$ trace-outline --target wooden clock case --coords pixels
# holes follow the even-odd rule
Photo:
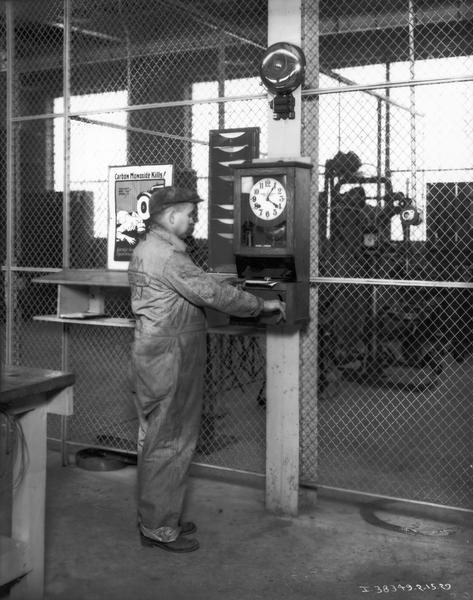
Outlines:
[[[309,319],[309,273],[310,251],[310,189],[312,165],[307,162],[292,160],[279,161],[255,161],[234,166],[234,252],[238,278],[242,287],[265,299],[279,298],[286,303],[287,319],[281,324],[303,326]],[[243,190],[248,186],[242,186],[242,179],[252,177],[256,180],[267,177],[278,178],[284,177],[287,197],[285,213],[286,221],[285,245],[262,245],[252,246],[247,244],[243,233],[247,213],[246,208],[249,201],[249,194]],[[261,220],[260,227],[271,227],[271,222]],[[271,323],[271,317],[262,322]]]

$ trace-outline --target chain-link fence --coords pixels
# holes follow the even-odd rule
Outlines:
[[[305,152],[317,157],[319,168],[319,201],[313,228],[318,234],[318,252],[312,252],[318,323],[303,342],[306,364],[316,355],[318,376],[308,383],[317,383],[317,430],[313,425],[314,401],[302,400],[303,478],[325,486],[469,507],[473,498],[471,426],[472,340],[471,299],[473,200],[471,192],[471,49],[471,9],[463,3],[437,2],[406,1],[390,3],[320,2],[319,21],[311,26],[319,29],[319,81],[307,81],[305,100],[308,109],[318,99],[319,120],[305,123]],[[311,454],[305,445],[317,437],[317,455]],[[306,43],[313,39],[307,22]]]
[[[303,1],[302,45],[308,64],[302,95],[302,153],[314,162],[311,202],[311,321],[301,337],[301,478],[308,483],[470,508],[473,482],[471,428],[472,338],[471,298],[473,205],[472,194],[472,13],[467,1],[457,1]],[[34,282],[38,276],[61,268],[102,269],[107,268],[108,167],[121,165],[174,164],[176,179],[194,181],[202,198],[193,248],[196,261],[207,269],[212,234],[207,217],[211,208],[209,132],[258,127],[258,156],[268,156],[268,103],[259,82],[258,64],[267,45],[267,2],[202,0],[49,0],[41,2],[21,0],[2,7],[1,40],[5,58],[0,84],[9,146],[0,168],[4,202],[0,210],[11,227],[1,251],[6,276],[2,298],[2,342],[8,362],[76,372],[75,415],[67,421],[69,442],[134,451],[136,423],[127,373],[132,328],[40,322],[33,317],[56,312],[57,286]],[[205,408],[196,462],[232,469],[264,472],[265,440],[264,344],[264,337],[253,331],[251,335],[210,333]],[[131,316],[126,289],[106,289],[106,315],[125,319]],[[59,438],[63,423],[50,419],[49,437]],[[228,154],[229,165],[239,150],[235,142]]]
[[[131,326],[115,327],[42,322],[33,317],[56,314],[57,285],[36,282],[38,276],[65,266],[75,269],[106,269],[107,257],[109,165],[173,164],[177,183],[195,182],[203,201],[192,249],[195,260],[204,267],[208,266],[208,226],[209,134],[210,130],[256,127],[261,131],[259,150],[262,156],[266,151],[266,100],[261,99],[257,64],[266,44],[267,10],[263,3],[246,2],[230,3],[224,9],[215,2],[71,1],[15,2],[5,16],[12,29],[11,137],[15,151],[10,161],[13,174],[12,216],[11,314],[12,334],[6,342],[7,359],[15,363],[75,371],[75,414],[68,422],[67,435],[69,442],[130,451],[135,451],[137,422],[128,377],[128,355],[133,333]],[[197,462],[258,472],[264,471],[264,346],[260,334],[209,334],[205,408]],[[114,319],[131,318],[128,290],[105,289],[105,313]],[[49,420],[49,436],[54,439],[63,435],[63,423],[54,417]]]

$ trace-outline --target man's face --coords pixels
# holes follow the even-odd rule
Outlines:
[[[194,226],[198,219],[198,213],[197,204],[193,203],[185,203],[178,206],[174,213],[174,234],[183,239],[192,234],[194,230]]]

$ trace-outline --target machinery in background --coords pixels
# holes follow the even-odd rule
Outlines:
[[[422,289],[418,298],[407,298],[408,289],[363,285],[363,280],[383,279],[387,280],[408,279],[415,242],[411,241],[411,229],[422,222],[421,215],[414,201],[403,193],[394,191],[390,178],[385,176],[366,176],[361,170],[362,162],[354,152],[340,152],[326,162],[324,187],[319,204],[320,275],[337,279],[357,279],[361,285],[327,285],[319,290],[319,388],[322,392],[332,380],[345,379],[381,384],[398,385],[430,385],[435,384],[442,371],[445,341],[445,332],[439,310],[429,310],[431,302]]]
[[[333,252],[344,253],[356,260],[366,258],[375,251],[385,251],[392,243],[394,219],[398,217],[402,233],[402,241],[410,241],[410,227],[421,224],[421,215],[413,200],[401,192],[395,192],[389,177],[379,175],[366,177],[360,169],[363,163],[354,152],[338,152],[334,157],[326,162],[325,168],[324,189],[319,198],[319,205],[321,252],[321,266],[329,262],[336,264],[331,255]],[[355,276],[376,274],[359,272]]]
[[[436,386],[443,371],[446,353],[455,353],[455,347],[449,343],[448,328],[445,311],[445,300],[440,292],[422,288],[415,290],[405,288],[397,298],[391,297],[375,311],[371,311],[370,301],[372,297],[367,296],[365,310],[357,313],[359,332],[355,339],[343,334],[349,312],[349,303],[341,302],[336,289],[325,289],[321,296],[319,311],[319,353],[318,358],[319,392],[323,393],[334,384],[344,381],[351,381],[363,384],[420,390]]]

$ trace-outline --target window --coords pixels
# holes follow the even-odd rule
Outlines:
[[[108,200],[107,195],[108,167],[114,165],[122,165],[127,163],[127,111],[112,109],[127,105],[128,95],[126,91],[118,91],[94,94],[70,96],[70,112],[75,113],[92,106],[96,110],[104,109],[103,113],[88,113],[81,117],[71,115],[70,142],[70,190],[83,190],[93,194],[94,217],[94,237],[107,237]],[[64,117],[59,117],[54,120],[54,190],[61,192],[64,188]],[[64,98],[56,98],[54,102],[54,114],[63,113]],[[114,126],[107,126],[108,122]]]
[[[411,240],[426,241],[426,187],[428,183],[470,181],[472,174],[471,162],[473,122],[469,115],[473,88],[471,81],[460,81],[448,85],[436,84],[415,87],[415,130],[412,129],[411,92],[409,86],[390,89],[390,98],[394,103],[390,108],[390,122],[389,141],[391,178],[394,190],[403,192],[411,197],[415,196],[416,204],[423,214],[423,222],[411,231]],[[322,165],[338,151],[355,151],[363,162],[362,170],[371,175],[376,173],[378,152],[383,157],[386,150],[385,128],[386,102],[380,104],[372,93],[358,92],[320,95],[319,159]],[[446,75],[462,77],[467,76],[465,56],[415,61],[415,79],[433,81]],[[386,74],[386,65],[379,64],[342,69],[338,71],[341,76],[360,84],[382,81]],[[410,77],[408,62],[390,64],[391,81],[408,81]],[[391,236],[394,241],[403,238],[399,218],[393,218]],[[320,87],[337,87],[336,79],[322,75],[320,79]],[[378,132],[378,117],[381,117],[382,130]],[[386,95],[382,88],[375,92],[380,96]],[[448,106],[448,118],[444,115]]]

